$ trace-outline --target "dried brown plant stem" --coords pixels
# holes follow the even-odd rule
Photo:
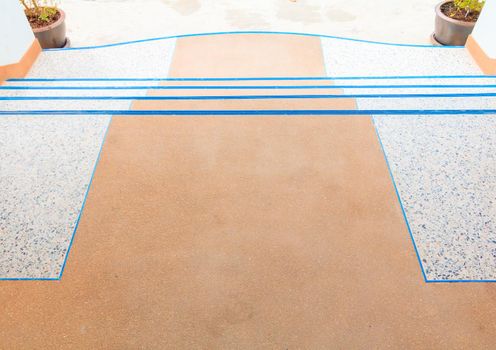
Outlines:
[[[25,10],[29,10],[29,6],[26,4],[25,0],[20,0],[21,3],[25,9]]]
[[[39,0],[31,0],[31,2],[34,8],[37,10],[39,9],[39,6],[37,2]]]

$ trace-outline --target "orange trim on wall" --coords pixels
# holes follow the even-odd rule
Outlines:
[[[481,69],[483,73],[488,75],[492,75],[496,74],[496,59],[489,57],[484,51],[473,37],[474,36],[470,35],[466,43],[466,47]]]
[[[13,78],[21,78],[25,77],[36,60],[42,49],[37,39],[34,39],[32,44],[18,63],[2,66],[0,66],[0,84],[5,80]]]

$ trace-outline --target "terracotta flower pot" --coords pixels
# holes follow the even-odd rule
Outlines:
[[[444,1],[438,4],[435,9],[436,14],[435,25],[434,39],[441,44],[451,46],[464,46],[468,37],[471,33],[475,25],[475,22],[468,22],[450,18],[443,13],[441,9],[443,5],[453,1],[449,0],[448,1]]]
[[[67,43],[66,34],[65,16],[65,12],[58,8],[60,14],[60,18],[55,22],[51,24],[44,27],[38,28],[33,29],[34,35],[38,40],[42,48],[58,48],[65,47]]]

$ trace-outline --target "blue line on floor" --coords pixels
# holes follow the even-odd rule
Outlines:
[[[496,281],[496,280],[490,279],[483,279],[479,280],[473,279],[465,279],[467,280],[460,279],[450,280],[446,280],[442,279],[444,280],[426,280],[426,283],[495,283]]]
[[[220,89],[227,90],[259,90],[276,89],[280,90],[291,89],[371,89],[426,88],[496,88],[496,84],[418,84],[414,85],[286,85],[272,85],[262,86],[258,85],[254,86],[245,85],[241,86],[221,85],[212,85],[172,86],[141,85],[135,86],[27,86],[10,86],[8,85],[0,86],[0,90],[144,90],[204,90],[209,89],[216,90]]]
[[[78,216],[76,220],[75,224],[71,238],[59,275],[58,279],[61,279],[63,275],[67,262],[76,234],[85,206],[90,190],[94,177],[97,167],[101,157],[102,152],[112,120],[112,118],[110,118],[109,122],[105,131],[97,157],[94,166],[87,188],[84,197]]]
[[[307,115],[320,116],[348,116],[393,115],[462,115],[466,114],[479,115],[496,115],[496,109],[454,109],[452,110],[20,110],[0,111],[0,116],[15,115],[109,115],[132,116],[303,116]]]
[[[439,98],[496,97],[496,92],[494,93],[451,93],[429,94],[355,94],[333,95],[323,94],[311,95],[230,95],[208,96],[0,96],[0,101],[32,101],[67,100],[144,100],[148,101],[161,100],[248,100],[271,99],[335,99],[358,98],[366,99],[401,98]]]
[[[236,35],[240,34],[247,35],[253,34],[276,35],[288,35],[301,36],[325,38],[347,41],[372,44],[381,45],[403,47],[421,48],[440,49],[463,49],[465,46],[437,46],[433,45],[411,44],[388,43],[384,42],[348,38],[336,36],[307,33],[283,31],[223,31],[219,32],[195,33],[188,34],[176,35],[144,39],[123,42],[110,44],[79,47],[69,48],[45,49],[46,52],[67,51],[83,50],[104,48],[148,42],[182,38],[221,35]]]
[[[436,79],[496,79],[496,75],[419,75],[417,76],[345,76],[341,77],[337,76],[313,77],[244,77],[200,78],[190,77],[192,78],[15,78],[6,80],[9,82],[56,82],[60,81],[75,82],[100,82],[115,81],[119,82],[146,81],[198,81],[202,82],[211,81],[294,81],[317,80],[329,80],[333,81],[338,80],[381,80]]]
[[[5,278],[0,278],[0,281],[58,281],[59,279],[58,277],[52,278],[42,278],[44,277],[37,278],[35,277],[31,278],[25,277],[27,278],[18,278],[12,277],[14,278],[7,277],[3,277]]]
[[[386,164],[393,186],[399,203],[404,220],[411,240],[413,245],[416,256],[420,267],[424,282],[427,282],[427,278],[425,272],[415,240],[407,217],[406,212],[403,205],[399,191],[395,181],[391,167],[388,160],[387,155],[378,130],[375,122],[372,117],[372,123],[380,145]]]

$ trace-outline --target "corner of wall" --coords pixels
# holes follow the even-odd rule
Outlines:
[[[41,53],[42,49],[37,39],[34,39],[32,44],[18,63],[2,66],[0,66],[0,83],[5,80],[13,78],[21,78],[25,77],[36,60],[40,53]]]
[[[496,59],[489,57],[476,40],[471,34],[468,39],[466,44],[466,48],[471,55],[474,59],[484,74],[491,75],[496,75]]]

